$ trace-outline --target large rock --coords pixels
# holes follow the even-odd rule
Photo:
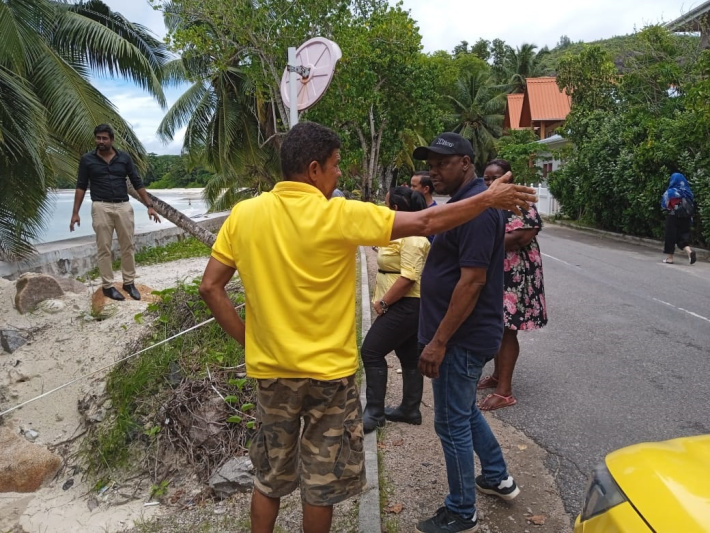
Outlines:
[[[16,289],[15,304],[18,311],[23,314],[34,310],[38,303],[48,299],[61,298],[64,294],[64,292],[55,278],[42,274],[25,274],[16,282]]]
[[[30,442],[22,438],[7,427],[0,427],[0,493],[11,492],[18,492],[22,493],[33,492],[39,489],[43,483],[50,480],[60,468],[62,460],[59,456],[52,453],[42,446]]]
[[[0,330],[0,344],[4,350],[8,353],[12,353],[27,342],[27,340],[21,334],[14,330]]]
[[[122,301],[117,301],[104,296],[102,288],[100,287],[93,293],[91,302],[92,310],[92,314],[96,319],[101,320],[108,318],[113,315],[112,305],[125,303]],[[145,285],[136,283],[135,286],[141,296],[141,302],[151,303],[159,300],[159,296],[152,294],[153,289]],[[122,283],[115,282],[114,287],[124,296],[125,301],[134,302],[127,292],[123,290]]]
[[[61,277],[55,278],[62,289],[65,293],[70,292],[78,294],[85,294],[87,291],[87,286],[73,278]]]
[[[254,468],[248,456],[241,456],[243,457],[232,458],[210,477],[209,484],[217,497],[221,499],[225,499],[237,492],[247,493],[252,491],[254,483],[253,477]]]

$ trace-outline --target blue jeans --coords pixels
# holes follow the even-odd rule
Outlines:
[[[446,508],[463,515],[472,515],[475,511],[475,484],[474,451],[479,458],[486,483],[497,485],[507,477],[507,469],[500,445],[476,404],[476,387],[485,363],[493,357],[455,346],[447,348],[446,353],[439,370],[439,377],[432,380],[434,397],[435,429],[441,441],[446,464],[449,493],[445,501]]]

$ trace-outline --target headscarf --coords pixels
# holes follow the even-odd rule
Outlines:
[[[661,199],[661,207],[665,210],[672,210],[670,206],[677,203],[672,201],[674,199],[680,199],[684,198],[688,200],[692,203],[694,200],[694,196],[691,190],[688,182],[684,175],[679,173],[673,173],[670,178],[668,189],[664,193]]]

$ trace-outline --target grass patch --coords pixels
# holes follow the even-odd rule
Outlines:
[[[227,440],[214,443],[219,447],[245,446],[245,438],[233,439],[233,433],[248,434],[254,425],[253,417],[245,413],[253,409],[253,383],[244,377],[244,349],[214,321],[150,350],[115,367],[107,376],[106,393],[110,402],[110,416],[102,422],[92,426],[80,452],[88,473],[98,479],[97,488],[101,487],[121,469],[142,462],[153,465],[153,476],[156,480],[165,479],[165,471],[175,466],[166,463],[162,472],[158,472],[169,448],[187,454],[189,461],[219,462],[222,457],[217,453],[205,459],[198,451],[181,449],[180,422],[187,422],[188,413],[176,412],[183,404],[194,411],[199,408],[191,404],[190,392],[202,395],[197,403],[211,405],[212,423],[220,427],[220,439],[223,433]],[[136,314],[135,321],[152,320],[152,331],[129,349],[129,354],[154,345],[211,317],[209,311],[198,295],[199,280],[180,283],[174,288],[156,292],[161,298],[159,302],[149,304],[147,314]],[[235,305],[243,302],[243,293],[237,284],[229,284],[228,291]],[[235,453],[233,448],[225,453]]]
[[[384,512],[388,504],[390,497],[394,490],[393,486],[387,477],[384,467],[384,452],[378,448],[378,470],[379,492],[379,500],[380,512],[382,519],[382,531],[385,533],[397,533],[400,531],[399,526],[398,516]],[[378,429],[378,443],[382,434]]]
[[[136,265],[153,265],[182,259],[198,257],[209,257],[211,250],[209,247],[194,237],[188,237],[181,240],[167,244],[163,246],[148,247],[143,249],[135,254]],[[78,279],[81,281],[88,279],[94,280],[100,277],[99,271],[97,266],[86,273],[86,275]],[[112,269],[116,270],[120,269],[120,260],[112,261]]]

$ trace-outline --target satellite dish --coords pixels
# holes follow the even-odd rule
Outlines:
[[[337,61],[342,57],[342,52],[336,43],[325,38],[315,37],[305,42],[297,49],[289,48],[289,63],[284,72],[280,85],[281,95],[285,106],[289,108],[291,127],[298,122],[298,112],[310,108],[323,96],[331,81]],[[296,105],[292,106],[291,101],[295,101]]]

